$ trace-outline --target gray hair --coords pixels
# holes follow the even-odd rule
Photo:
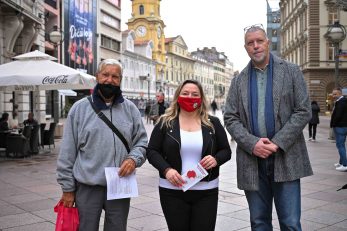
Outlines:
[[[121,72],[121,75],[123,75],[123,68],[121,62],[115,59],[105,59],[101,61],[98,66],[96,73],[97,75],[105,66],[110,65],[116,65],[120,68]]]
[[[265,30],[262,26],[254,25],[256,26],[251,26],[244,29],[245,31],[244,38],[246,39],[247,32],[248,33],[259,31],[262,31],[264,34],[267,40],[269,40],[269,39]]]

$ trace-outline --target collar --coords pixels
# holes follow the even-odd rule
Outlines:
[[[124,101],[124,99],[122,95],[121,95],[113,100],[112,105],[110,107],[106,105],[105,101],[102,98],[99,93],[98,88],[98,83],[94,88],[93,90],[92,97],[93,102],[99,110],[105,110],[117,104],[125,102]]]

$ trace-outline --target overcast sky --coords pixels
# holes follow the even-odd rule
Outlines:
[[[261,23],[266,27],[266,15],[267,7],[266,0],[215,0],[211,1],[205,0],[161,0],[161,18],[165,24],[164,32],[166,38],[181,35],[186,43],[190,52],[194,51],[198,48],[209,47],[215,47],[220,52],[225,52],[229,59],[234,65],[234,69],[240,71],[247,65],[249,58],[243,46],[243,28],[250,25]],[[127,29],[126,23],[131,16],[131,0],[122,0],[122,31]],[[278,9],[278,0],[269,0],[270,5]]]

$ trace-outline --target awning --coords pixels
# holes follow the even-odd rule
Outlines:
[[[59,91],[58,89],[59,95],[68,96],[77,96],[77,92],[73,91],[74,90],[64,89],[60,89]]]

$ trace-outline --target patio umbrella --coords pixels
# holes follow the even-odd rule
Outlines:
[[[96,81],[95,77],[55,62],[50,61],[56,59],[55,58],[39,51],[35,51],[20,55],[15,57],[16,61],[15,61],[0,65],[0,91],[24,91],[47,90],[70,89],[90,89],[94,88]]]

